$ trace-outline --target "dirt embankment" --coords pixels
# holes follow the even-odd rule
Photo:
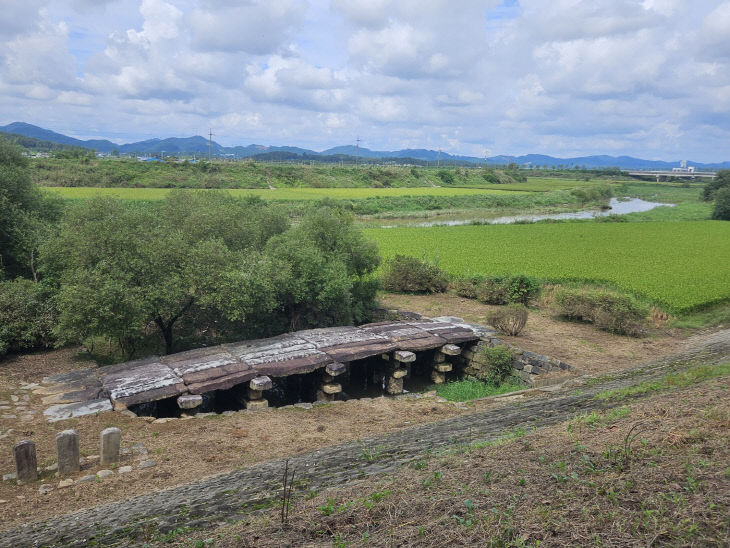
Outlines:
[[[510,404],[505,400],[492,400],[456,406],[431,399],[403,400],[380,398],[356,401],[311,409],[273,410],[259,414],[249,413],[154,422],[117,413],[106,413],[48,424],[42,417],[43,401],[19,388],[27,383],[38,382],[43,376],[90,365],[88,361],[79,361],[73,348],[57,351],[27,355],[5,360],[0,368],[0,400],[7,409],[0,409],[0,472],[6,474],[13,470],[11,446],[22,439],[33,438],[38,446],[39,465],[47,466],[55,462],[55,433],[73,427],[80,433],[81,452],[87,459],[79,477],[97,472],[94,456],[98,454],[98,436],[102,429],[112,426],[122,428],[123,447],[142,446],[157,465],[122,475],[116,473],[100,482],[78,484],[66,489],[55,488],[59,480],[47,471],[37,483],[19,486],[9,481],[0,484],[0,529],[69,511],[125,499],[273,459],[300,455],[331,446],[389,432],[399,431],[423,424]],[[689,347],[698,340],[677,332],[669,332],[638,340],[602,333],[587,325],[567,324],[534,312],[523,335],[508,340],[518,346],[562,359],[586,371],[598,373],[617,369]],[[453,315],[477,322],[482,321],[488,307],[472,301],[447,295],[426,297],[386,296],[386,306],[410,309],[430,315]],[[128,455],[118,466],[135,465],[135,455]],[[54,489],[44,496],[38,492],[41,484],[50,484]]]

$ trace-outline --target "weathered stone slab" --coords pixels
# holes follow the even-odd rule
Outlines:
[[[397,379],[406,377],[408,373],[408,369],[404,368],[400,368],[393,371],[392,376],[393,378]]]
[[[445,362],[434,365],[434,369],[439,372],[446,373],[444,372],[449,372],[453,370],[453,367],[451,363]]]
[[[191,384],[187,386],[187,390],[192,394],[203,394],[215,390],[227,390],[239,384],[245,383],[256,376],[257,376],[257,372],[253,370],[249,370],[247,371],[243,371],[237,374],[233,374]]]
[[[298,332],[297,335],[310,342],[318,349],[324,352],[332,359],[336,361],[345,362],[361,359],[392,351],[397,349],[397,345],[387,338],[361,328],[349,327],[337,327],[333,328],[318,329]]]
[[[461,349],[459,346],[452,344],[448,344],[443,346],[440,350],[443,354],[453,356],[457,356],[461,354]]]
[[[398,322],[385,322],[376,324],[370,324],[361,329],[380,335],[387,338],[397,343],[399,349],[414,352],[428,350],[439,347],[446,344],[446,340],[410,323]]]
[[[166,356],[160,359],[161,363],[171,368],[173,372],[187,383],[198,382],[225,375],[224,366],[238,363],[237,359],[226,349],[225,345],[213,347],[196,349]],[[219,374],[210,370],[220,370]]]
[[[112,410],[112,404],[108,398],[101,398],[101,399],[84,402],[66,404],[54,405],[44,410],[44,414],[47,418],[49,422],[55,422],[61,420],[99,413]]]
[[[478,340],[480,337],[472,330],[464,326],[444,322],[428,321],[422,321],[418,322],[411,322],[411,324],[445,340],[445,342],[455,344]]]
[[[253,378],[249,383],[249,389],[256,391],[270,390],[273,386],[272,379],[264,375]]]
[[[391,395],[395,395],[403,393],[403,378],[397,378],[390,376],[386,380],[386,392]]]
[[[177,400],[178,407],[182,409],[193,409],[198,407],[203,404],[203,399],[202,395],[185,394],[178,397]]]
[[[339,362],[332,362],[326,366],[326,373],[334,377],[339,375],[345,372],[347,368],[347,364]]]
[[[410,363],[415,362],[416,358],[416,354],[410,351],[399,350],[395,352],[393,356],[396,361],[404,363]]]
[[[282,335],[272,338],[245,342],[237,345],[230,345],[230,352],[242,362],[248,365],[261,375],[282,376],[311,372],[330,363],[332,359],[316,348],[314,344],[294,335]]]
[[[339,383],[325,383],[321,386],[321,390],[326,394],[334,394],[339,393],[343,390]]]
[[[102,384],[113,402],[119,401],[125,405],[129,405],[157,400],[179,395],[187,391],[183,380],[178,376],[167,366],[161,363],[157,356],[125,363],[123,369],[118,366],[102,375]]]

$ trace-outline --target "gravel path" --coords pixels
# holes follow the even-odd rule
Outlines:
[[[730,356],[730,329],[697,338],[694,345],[681,354],[607,376],[573,381],[560,388],[552,388],[542,397],[513,401],[502,407],[473,413],[392,433],[367,438],[288,459],[289,469],[295,470],[298,490],[319,490],[358,480],[371,475],[394,471],[405,463],[461,444],[498,438],[517,428],[536,428],[561,422],[579,413],[612,407],[625,402],[593,399],[595,394],[604,390],[622,388],[688,368],[696,359],[708,364],[726,362]],[[234,519],[277,501],[281,491],[281,482],[285,461],[280,459],[215,476],[166,490],[137,496],[122,502],[115,502],[28,524],[0,533],[0,546],[79,546],[83,545],[130,546],[151,532],[166,532],[179,526],[208,526]]]

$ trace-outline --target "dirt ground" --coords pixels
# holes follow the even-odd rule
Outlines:
[[[253,413],[245,412],[201,418],[148,420],[112,412],[49,423],[42,416],[42,398],[20,388],[29,383],[40,383],[44,376],[90,365],[90,361],[79,358],[77,349],[64,349],[9,358],[0,363],[0,474],[13,473],[12,446],[23,438],[36,441],[39,467],[51,466],[56,461],[55,434],[71,427],[79,432],[81,453],[86,461],[74,479],[98,473],[99,432],[114,425],[122,430],[122,447],[137,449],[124,457],[117,467],[132,466],[131,472],[62,488],[51,470],[43,473],[37,482],[19,486],[13,481],[0,481],[0,529],[16,524],[176,485],[221,472],[280,457],[298,454],[375,434],[438,420],[490,406],[505,405],[502,400],[456,405],[437,401],[434,397],[412,400],[396,400],[388,398],[365,399],[310,409],[280,409]],[[526,330],[518,337],[504,339],[520,347],[559,358],[586,372],[596,373],[625,367],[678,351],[689,344],[688,334],[675,331],[660,332],[643,339],[620,337],[599,331],[587,325],[560,322],[541,312],[531,312]],[[387,295],[382,298],[385,307],[411,310],[431,316],[444,315],[460,316],[469,321],[482,322],[488,306],[451,295],[441,295],[424,297]],[[142,460],[154,460],[154,466],[140,470],[139,465]],[[42,495],[38,489],[44,483],[53,489]]]
[[[587,374],[595,374],[624,368],[663,356],[679,352],[694,342],[692,335],[696,337],[702,334],[683,330],[664,328],[655,328],[647,336],[639,338],[616,335],[596,329],[590,324],[564,321],[556,318],[548,311],[530,308],[528,323],[518,337],[500,336],[503,340],[521,348],[560,359]],[[485,318],[489,311],[498,307],[484,304],[476,300],[463,298],[451,293],[427,295],[384,294],[380,299],[384,308],[414,311],[430,317],[447,316],[460,317],[471,323],[485,324]]]

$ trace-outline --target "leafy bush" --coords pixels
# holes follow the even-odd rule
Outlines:
[[[486,367],[476,375],[478,379],[494,386],[500,386],[511,373],[514,354],[510,348],[504,345],[491,347],[483,346],[478,350],[486,363]]]
[[[453,184],[455,180],[454,175],[452,172],[444,169],[437,171],[437,176],[440,178],[443,183],[448,184]]]
[[[10,351],[49,347],[53,344],[54,340],[52,333],[57,320],[57,315],[50,299],[41,284],[26,279],[18,278],[11,281],[0,282],[0,356]]]
[[[526,324],[528,317],[528,310],[524,305],[515,303],[493,311],[488,314],[486,319],[488,324],[491,325],[501,332],[511,336],[517,336],[522,330]]]
[[[505,278],[499,277],[490,277],[485,279],[476,286],[476,295],[477,299],[488,304],[501,305],[508,303],[508,283]]]
[[[614,333],[633,336],[639,336],[646,330],[647,307],[638,302],[632,297],[605,290],[573,289],[561,289],[555,292],[555,302],[559,313],[568,318],[590,322],[600,328]]]
[[[466,298],[475,299],[477,298],[477,288],[482,279],[477,277],[469,277],[467,278],[458,278],[452,281],[451,287],[458,295]]]
[[[395,255],[388,264],[384,273],[382,283],[384,289],[397,292],[432,293],[444,292],[448,288],[449,282],[448,275],[434,264],[414,257]]]
[[[712,219],[719,220],[730,220],[730,186],[717,191],[715,195],[715,203],[712,214]]]
[[[475,298],[488,304],[501,305],[509,303],[516,303],[527,304],[539,295],[540,283],[534,278],[521,274],[511,276],[498,276],[462,278],[455,281],[453,286],[458,295],[470,298]]]
[[[519,303],[526,305],[532,300],[538,296],[540,289],[540,283],[534,278],[522,274],[518,274],[508,278],[507,300],[512,303]]]

